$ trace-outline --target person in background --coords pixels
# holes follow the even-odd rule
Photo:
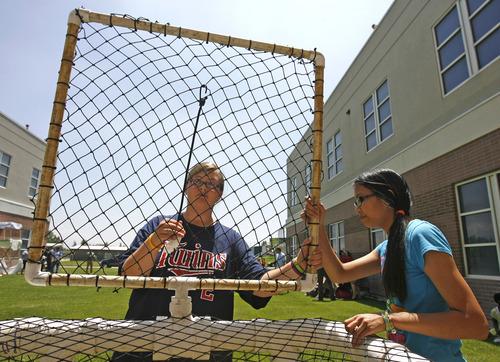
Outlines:
[[[93,263],[95,256],[95,254],[91,251],[90,250],[87,254],[86,267],[86,272],[89,273],[89,272],[92,273],[93,271]]]
[[[58,273],[58,270],[61,262],[62,256],[62,252],[60,248],[56,246],[55,250],[52,251],[52,263],[51,272],[54,273]]]
[[[286,260],[286,256],[282,251],[280,247],[276,247],[275,252],[276,269],[281,267],[284,266]]]
[[[264,268],[266,264],[266,261],[264,257],[260,257],[259,260],[260,263]]]
[[[23,268],[22,270],[23,274],[26,266],[27,260],[28,262],[29,252],[27,250],[23,250],[22,254]]]
[[[54,256],[52,249],[47,249],[44,254],[45,254],[46,260],[45,258],[46,264],[46,270],[51,273],[52,271],[53,256]]]
[[[352,299],[356,299],[361,298],[360,291],[358,284],[358,283],[357,279],[356,281],[352,281],[349,283],[350,285],[351,290],[352,294]],[[340,253],[340,260],[342,263],[346,263],[352,261],[353,259],[349,251],[345,250],[341,250]]]
[[[336,289],[330,280],[324,268],[320,268],[322,269],[317,270],[318,285],[318,301],[324,301],[325,289],[328,291],[328,296],[332,301],[336,299],[335,295]]]
[[[492,318],[493,327],[494,328],[490,329],[490,333],[494,336],[495,336],[494,341],[494,343],[500,343],[500,326],[499,328],[500,322],[500,292],[494,294],[494,300],[497,305],[491,310],[490,315]]]
[[[320,226],[319,246],[309,258],[310,265],[316,269],[324,267],[333,282],[348,282],[382,272],[382,281],[387,297],[387,309],[379,313],[358,314],[344,321],[347,332],[353,335],[353,345],[358,346],[366,336],[386,330],[390,339],[406,345],[412,352],[435,361],[464,361],[461,351],[462,339],[487,339],[489,327],[485,315],[470,288],[458,270],[452,256],[450,245],[440,230],[431,223],[410,217],[412,201],[409,188],[405,180],[395,171],[388,169],[375,169],[361,174],[354,182],[355,210],[363,224],[369,228],[382,228],[388,235],[388,239],[367,255],[343,264],[333,251],[328,239],[325,227],[325,208],[321,203],[317,204],[307,197],[302,216],[307,223],[310,218],[318,218]]]

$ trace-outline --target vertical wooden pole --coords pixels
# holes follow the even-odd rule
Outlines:
[[[312,171],[311,196],[312,200],[316,203],[320,202],[322,166],[322,147],[323,129],[324,81],[324,58],[322,54],[318,53],[316,57],[315,82],[314,114],[313,135],[313,148]],[[319,220],[314,218],[309,221],[309,228],[313,241],[309,249],[309,253],[312,253],[317,246],[319,241]],[[309,266],[306,273],[315,273],[316,271]]]
[[[47,228],[51,193],[52,193],[54,177],[57,161],[58,147],[60,142],[61,130],[66,101],[76,46],[77,38],[81,23],[78,17],[71,13],[61,63],[52,113],[43,165],[39,191],[35,211],[32,237],[30,246],[29,257],[29,263],[37,263],[41,258],[46,241],[44,239]]]

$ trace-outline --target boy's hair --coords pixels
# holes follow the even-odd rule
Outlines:
[[[215,163],[211,162],[201,162],[192,167],[187,176],[186,183],[187,183],[197,174],[204,171],[207,176],[216,176],[219,181],[219,186],[221,194],[224,188],[224,180],[225,182],[224,176],[219,167]]]

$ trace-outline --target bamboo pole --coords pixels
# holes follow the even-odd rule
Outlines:
[[[67,32],[55,95],[45,153],[42,170],[39,192],[36,205],[34,217],[33,231],[29,254],[29,263],[38,263],[41,258],[46,243],[44,238],[48,223],[48,216],[53,183],[57,160],[58,148],[60,142],[61,130],[66,101],[70,80],[77,40],[78,33],[80,26],[80,21],[70,16]]]
[[[58,286],[110,287],[121,287],[135,289],[141,288],[156,289],[167,289],[176,290],[182,287],[191,290],[199,289],[253,291],[257,290],[270,292],[283,291],[301,291],[301,286],[300,282],[289,280],[255,280],[233,279],[196,278],[194,277],[149,277],[133,276],[129,277],[100,275],[68,274],[54,274],[44,273],[47,277],[47,285]]]
[[[323,111],[324,71],[324,65],[320,65],[316,64],[315,71],[315,87],[314,110],[313,144],[312,176],[311,189],[311,197],[314,203],[320,203],[321,191],[322,158],[323,117]],[[312,253],[319,243],[319,220],[316,218],[312,218],[309,222],[310,234],[313,239],[308,253]],[[306,273],[315,273],[316,271],[309,266]]]
[[[324,60],[322,55],[314,50],[307,50],[257,41],[201,31],[192,29],[179,27],[150,21],[146,19],[135,19],[128,17],[93,12],[87,9],[77,9],[77,12],[84,22],[92,22],[128,28],[138,30],[142,30],[160,34],[193,39],[203,41],[217,43],[223,45],[238,47],[286,55],[310,60],[324,66]]]

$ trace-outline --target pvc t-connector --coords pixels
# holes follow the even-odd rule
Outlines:
[[[317,287],[317,274],[315,273],[306,273],[304,278],[300,280],[300,290],[304,292],[309,292],[313,290]]]

